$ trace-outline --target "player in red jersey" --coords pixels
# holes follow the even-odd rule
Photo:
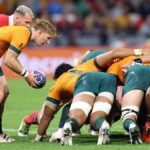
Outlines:
[[[23,5],[19,6],[18,6],[14,12],[15,13],[10,16],[4,14],[0,14],[0,27],[5,26],[17,26],[19,25],[29,27],[34,17],[34,15],[31,9]],[[9,137],[2,132],[2,116],[4,108],[4,104],[9,94],[9,90],[8,88],[6,79],[2,72],[1,67],[0,68],[0,142],[9,142],[13,141],[13,139]]]
[[[4,14],[0,14],[0,27],[5,26],[22,25],[28,27],[30,26],[30,24],[32,21],[34,17],[34,15],[31,9],[26,6],[22,5],[18,7],[17,7],[13,14],[10,16]]]

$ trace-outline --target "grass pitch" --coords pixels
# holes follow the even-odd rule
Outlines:
[[[145,143],[141,145],[132,145],[128,143],[128,135],[125,135],[120,121],[114,124],[111,129],[111,144],[109,145],[96,146],[97,141],[97,137],[95,136],[90,136],[88,133],[88,125],[85,125],[81,130],[82,135],[73,138],[73,146],[61,146],[60,144],[56,143],[50,143],[46,140],[42,142],[37,143],[33,143],[31,142],[33,138],[34,138],[36,134],[37,126],[35,125],[31,127],[30,137],[26,138],[22,138],[17,136],[17,130],[23,117],[24,117],[34,111],[38,111],[40,110],[49,90],[52,83],[53,82],[49,79],[45,87],[41,89],[34,89],[28,86],[26,82],[22,80],[8,80],[8,82],[10,90],[10,94],[5,106],[5,110],[3,120],[3,127],[6,133],[12,137],[16,139],[16,141],[11,143],[0,144],[0,150],[43,150],[41,149],[48,150],[83,150],[99,150],[97,149],[104,150],[137,150],[135,149],[142,150],[147,150],[150,148],[150,144],[149,143]],[[56,130],[59,121],[59,117],[61,112],[61,109],[58,114],[55,117],[55,118],[50,125],[48,129],[48,133],[49,135]]]

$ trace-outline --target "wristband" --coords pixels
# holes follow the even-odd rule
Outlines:
[[[134,54],[137,56],[139,56],[143,55],[143,49],[132,49],[134,50]]]
[[[22,77],[27,78],[27,77],[29,73],[24,69],[23,70],[21,74]]]

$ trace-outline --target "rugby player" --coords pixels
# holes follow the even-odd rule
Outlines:
[[[18,25],[22,26],[29,27],[34,17],[34,15],[31,9],[26,6],[22,5],[20,6],[18,6],[14,12],[15,13],[10,16],[4,14],[0,14],[0,27],[7,26],[13,26]],[[14,139],[9,138],[7,135],[3,134],[2,129],[2,117],[4,106],[5,101],[9,94],[9,90],[7,84],[7,82],[5,77],[1,72],[0,75],[0,96],[1,94],[0,99],[0,142],[5,141],[3,142],[7,141],[11,141]],[[6,138],[3,138],[4,137]]]
[[[81,64],[78,73],[82,72],[82,68],[84,68],[85,63],[88,67],[86,68],[86,72],[96,71],[100,71],[99,67],[101,66],[101,68],[110,66],[110,65],[113,61],[113,60],[117,58],[121,58],[132,55],[137,55],[150,54],[150,51],[148,50],[133,50],[135,51],[129,50],[113,50],[111,51],[106,53],[102,55],[98,56],[94,59],[92,59],[83,64]],[[47,100],[46,101],[45,110],[41,120],[40,123],[38,130],[38,135],[36,136],[35,141],[40,141],[48,126],[51,120],[52,119],[55,112],[56,111],[57,101],[55,101],[55,97],[54,99],[53,97],[51,101],[51,97],[48,96]],[[57,88],[56,90],[58,90]]]
[[[150,66],[141,64],[143,59],[144,62],[149,56],[142,57],[142,55],[140,58],[136,58],[133,56],[125,58],[124,59],[112,65],[108,70],[109,73],[117,73],[118,71],[118,76],[122,82],[124,82],[123,94],[121,107],[122,113],[123,125],[125,129],[129,132],[130,138],[130,143],[134,144],[138,144],[142,143],[139,126],[138,127],[137,120],[139,116],[139,113],[142,102],[144,98],[145,92],[146,94],[146,99],[149,99],[148,94],[148,89],[150,85],[149,75],[150,73]],[[149,105],[148,107],[149,102],[150,101],[146,100],[147,104],[146,103],[147,113],[149,113]],[[146,116],[142,116],[143,119]],[[111,68],[111,72],[110,70]]]
[[[49,43],[56,35],[56,30],[54,26],[48,21],[43,19],[38,19],[32,24],[31,28],[29,28],[22,26],[11,26],[1,27],[0,30],[0,54],[1,58],[3,55],[3,61],[6,66],[16,73],[22,76],[27,82],[31,87],[38,88],[38,85],[36,80],[35,79],[35,74],[32,73],[27,71],[23,67],[18,60],[18,56],[27,45],[29,41],[33,42],[39,46],[45,45]],[[8,93],[6,80],[1,67],[0,68],[0,86],[1,92],[0,94],[2,98],[0,102],[0,113],[1,117],[4,107],[5,100],[4,95],[7,97],[4,93]],[[11,142],[12,140],[7,136],[3,133],[1,119],[0,120],[0,142]]]
[[[23,26],[30,27],[30,25],[33,19],[34,19],[34,15],[31,9],[28,7],[24,5],[20,5],[20,7],[19,5],[11,16],[9,16],[4,14],[0,14],[0,27],[5,26],[21,26],[19,25]]]
[[[137,50],[133,50],[135,51],[130,50],[129,51],[125,50],[126,51],[121,50],[123,51],[115,51],[115,52],[113,51],[109,52],[106,54],[105,54],[101,57],[97,57],[97,60],[95,59],[89,61],[88,64],[89,62],[91,63],[92,61],[92,65],[94,61],[95,62],[94,67],[96,63],[96,66],[98,61],[99,65],[102,63],[99,61],[104,59],[105,65],[103,66],[108,66],[108,62],[107,64],[108,61],[113,62],[114,59],[119,58],[120,58],[131,55],[136,55],[137,55]],[[46,131],[46,128],[47,128],[50,121],[53,117],[49,117],[51,118],[50,119],[46,124],[47,124],[45,128],[44,126],[43,128],[43,124],[41,128]],[[36,141],[41,140],[43,135],[37,135]],[[146,54],[150,53],[149,52],[149,50],[145,50],[142,52],[143,55],[143,52]],[[138,53],[139,56],[139,52],[141,56],[141,51],[141,49]],[[89,66],[90,70],[92,67],[90,64]],[[94,71],[98,71],[96,70],[98,69],[94,70]],[[41,133],[44,134],[44,133],[45,132]],[[136,51],[136,54],[135,53],[135,52]],[[107,55],[108,57],[106,57]],[[105,59],[107,58],[107,60]],[[53,114],[51,115],[53,116]],[[41,130],[40,128],[39,130]]]

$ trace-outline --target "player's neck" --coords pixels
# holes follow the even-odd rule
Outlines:
[[[32,34],[30,40],[33,41],[35,40],[38,35],[38,33],[33,27],[31,30]]]

